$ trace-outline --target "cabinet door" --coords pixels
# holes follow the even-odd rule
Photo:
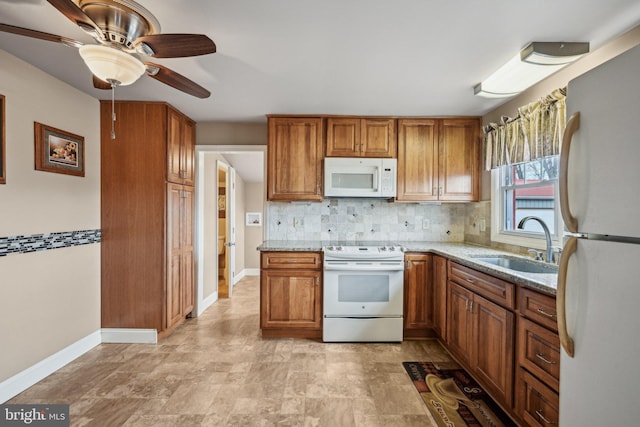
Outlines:
[[[183,297],[181,284],[182,280],[182,272],[181,229],[181,213],[183,202],[183,193],[182,186],[177,184],[167,184],[167,276],[166,300],[166,328],[171,327],[183,317]]]
[[[404,286],[404,330],[422,330],[433,327],[433,297],[432,274],[432,255],[426,254],[413,253],[404,255],[406,264]]]
[[[194,188],[189,186],[182,186],[182,199],[180,215],[181,235],[181,279],[182,307],[182,312],[185,316],[193,310],[195,303],[194,288],[195,284],[194,275],[194,203]]]
[[[321,118],[269,118],[268,150],[267,199],[273,201],[322,201],[322,195],[323,128]]]
[[[361,148],[360,125],[360,120],[356,118],[327,118],[327,138],[326,157],[347,157],[360,156]]]
[[[183,122],[182,131],[180,156],[182,175],[182,184],[194,186],[194,180],[195,172],[194,168],[195,148],[195,123],[185,117]]]
[[[398,164],[397,201],[433,201],[438,200],[438,130],[437,121],[432,119],[419,119],[411,120],[398,120]]]
[[[446,325],[447,303],[447,259],[439,256],[433,256],[433,270],[434,302],[434,309],[433,324],[435,332],[442,340],[446,342]]]
[[[472,322],[470,308],[474,296],[471,292],[451,281],[448,281],[448,291],[447,331],[447,343],[451,351],[465,362],[469,361],[471,346],[471,335]]]
[[[514,334],[514,317],[513,313],[477,295],[474,295],[471,310],[473,317],[473,325],[471,343],[471,358],[470,365],[478,377],[486,386],[490,388],[496,398],[510,406],[513,400]]]
[[[167,119],[167,181],[178,183],[182,183],[183,168],[183,164],[181,156],[181,142],[182,138],[181,123],[182,120],[180,116],[176,111],[169,109]]]
[[[395,119],[361,119],[360,123],[361,129],[360,135],[361,139],[361,156],[366,157],[372,157],[395,158],[397,154],[397,145],[395,123]]]
[[[479,140],[480,121],[476,119],[442,119],[439,131],[439,183],[438,187],[439,199],[443,201],[477,201],[479,193],[479,167],[480,163],[479,154],[480,138]]]
[[[261,270],[261,328],[312,328],[317,329],[321,328],[321,271],[301,270],[297,271],[282,269],[284,270]]]

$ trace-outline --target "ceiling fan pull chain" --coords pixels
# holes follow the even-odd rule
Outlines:
[[[111,134],[111,139],[114,140],[116,139],[115,128],[116,115],[115,112],[115,89],[116,85],[115,82],[111,82],[112,102],[112,113]]]

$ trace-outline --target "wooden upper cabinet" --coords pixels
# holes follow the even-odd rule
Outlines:
[[[326,157],[372,157],[395,158],[397,154],[396,132],[395,119],[361,118],[339,118],[329,117],[327,121],[327,142]]]
[[[479,197],[479,168],[480,164],[479,151],[480,144],[479,133],[481,125],[480,119],[442,119],[439,134],[439,175],[438,196],[440,201],[477,201]]]
[[[322,178],[324,145],[323,140],[323,118],[294,118],[268,117],[268,145],[267,200],[274,201],[322,201]]]
[[[183,115],[169,107],[168,111],[167,130],[167,181],[188,185],[194,185],[194,169],[193,165],[194,161],[195,141],[195,123]]]
[[[438,121],[434,119],[400,119],[398,123],[398,162],[397,201],[438,201]]]
[[[479,138],[480,118],[462,118],[440,119],[420,118],[418,119],[399,119],[398,124],[398,188],[396,201],[476,201],[479,197],[479,188],[480,142]]]

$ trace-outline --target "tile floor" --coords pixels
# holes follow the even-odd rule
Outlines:
[[[6,403],[70,403],[71,426],[280,426],[367,426],[436,426],[400,362],[420,360],[449,361],[449,356],[436,341],[407,341],[400,344],[332,344],[300,339],[261,339],[259,328],[259,281],[257,277],[246,277],[235,286],[233,298],[217,301],[200,318],[188,320],[158,345],[130,344],[102,344]]]

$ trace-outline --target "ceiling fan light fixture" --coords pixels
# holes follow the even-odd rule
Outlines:
[[[589,43],[577,42],[532,42],[486,79],[474,87],[474,94],[486,98],[505,98],[514,96],[530,87],[589,52]]]
[[[87,66],[95,76],[104,81],[113,82],[118,82],[118,85],[123,86],[130,85],[143,75],[146,69],[145,65],[135,57],[119,50],[105,46],[99,45],[86,45],[79,48],[79,53]]]

